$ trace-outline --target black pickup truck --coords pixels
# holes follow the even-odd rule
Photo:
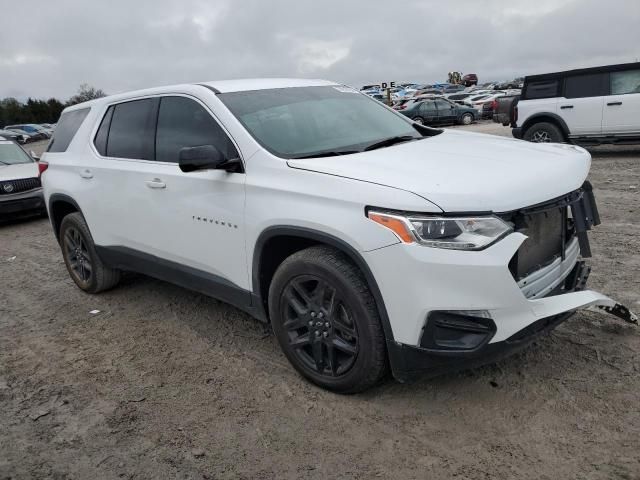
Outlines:
[[[508,126],[515,127],[517,120],[517,104],[520,99],[520,95],[513,95],[509,96],[505,96],[496,98],[496,106],[494,107],[493,122],[500,123],[504,126]]]

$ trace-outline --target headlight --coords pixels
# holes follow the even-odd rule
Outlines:
[[[480,216],[448,217],[393,214],[375,211],[368,211],[368,218],[391,230],[405,243],[418,243],[429,247],[463,250],[479,250],[487,247],[512,231],[512,227],[497,217],[489,216]]]

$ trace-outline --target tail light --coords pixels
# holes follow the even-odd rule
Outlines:
[[[37,164],[38,162],[39,177],[41,177],[42,173],[47,170],[49,165],[48,162],[44,161],[38,161]]]
[[[491,110],[496,111],[498,107],[498,103],[497,100],[495,100],[491,102]]]

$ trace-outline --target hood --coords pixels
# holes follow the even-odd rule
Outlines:
[[[33,162],[30,163],[26,163],[10,165],[6,165],[0,164],[0,183],[4,181],[38,177],[39,171],[37,163]]]
[[[580,187],[586,178],[589,171],[591,158],[588,152],[580,147],[562,144],[538,144],[497,136],[450,130],[445,130],[442,134],[367,152],[343,156],[293,160],[288,161],[289,167],[349,178],[410,191],[437,205],[446,212],[505,212],[537,204],[563,195]]]

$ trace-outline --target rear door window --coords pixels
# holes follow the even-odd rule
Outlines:
[[[188,98],[176,96],[168,96],[161,99],[158,116],[156,140],[156,161],[178,163],[179,153],[182,148],[206,145],[212,145],[217,148],[229,159],[239,157],[235,147],[225,132],[207,110],[197,102]]]
[[[564,98],[579,98],[596,97],[606,95],[605,90],[606,74],[602,73],[597,73],[593,74],[576,75],[566,77],[564,87]]]
[[[107,156],[111,157],[148,160],[153,160],[155,156],[154,147],[154,136],[158,99],[141,99],[115,105],[111,119],[106,147]]]
[[[69,112],[63,113],[59,120],[56,128],[47,148],[47,152],[57,153],[66,151],[73,138],[82,124],[90,110],[90,108],[85,108],[81,109],[75,110]]]
[[[634,70],[615,72],[610,73],[611,95],[618,95],[640,93],[640,69]]]

